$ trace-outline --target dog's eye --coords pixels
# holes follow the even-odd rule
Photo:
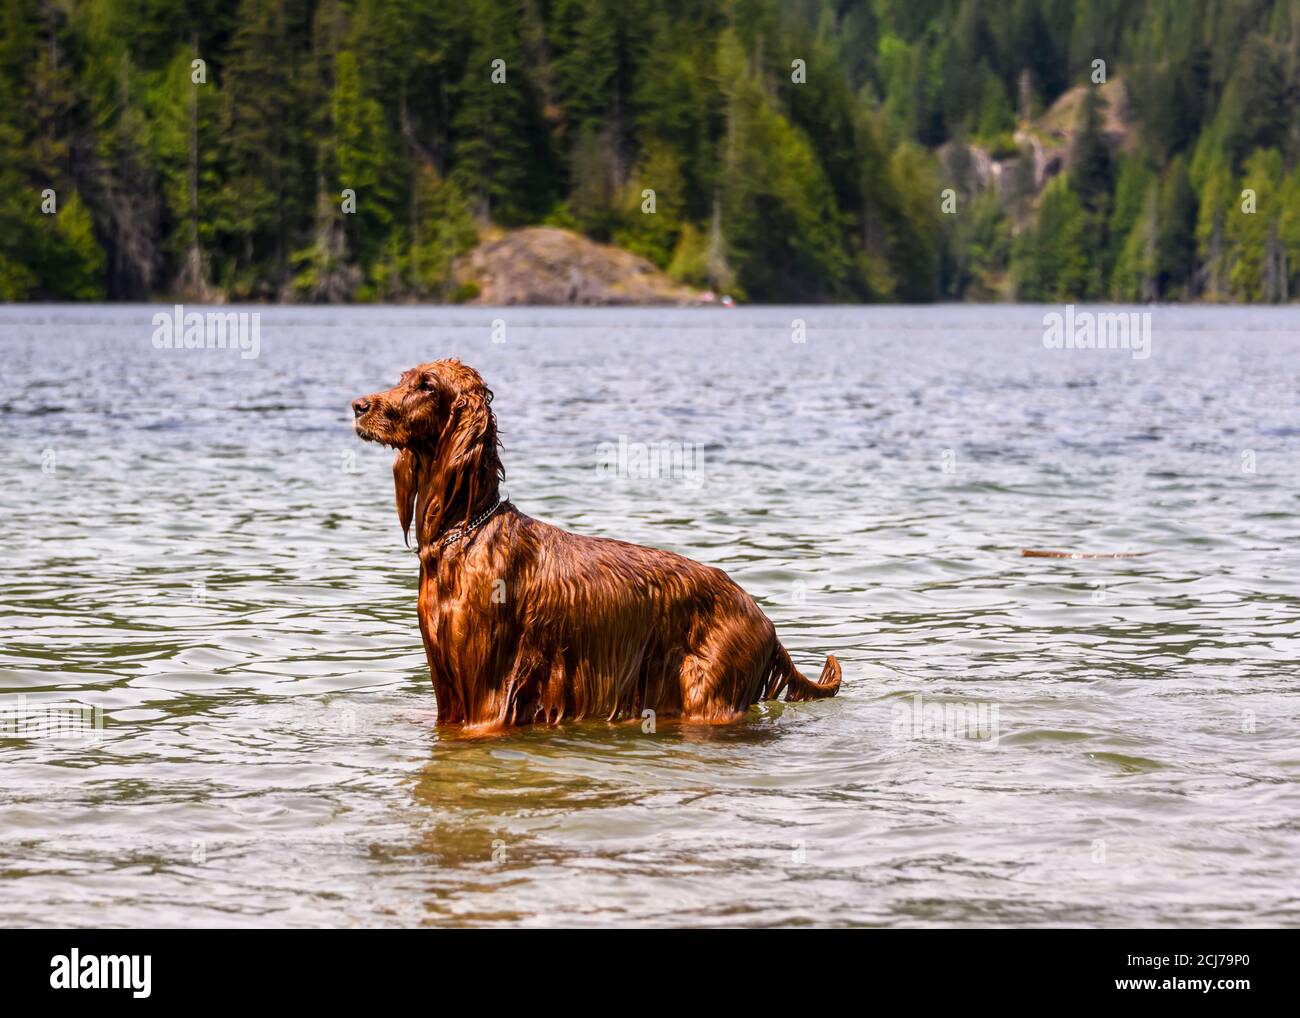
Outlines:
[[[430,392],[434,390],[434,385],[433,381],[427,378],[422,378],[417,387],[422,391]]]

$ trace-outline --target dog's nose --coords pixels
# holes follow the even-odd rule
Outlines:
[[[370,407],[370,401],[366,398],[362,397],[353,401],[352,405],[355,417],[359,417],[365,413]]]

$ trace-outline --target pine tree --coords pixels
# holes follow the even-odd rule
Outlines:
[[[615,93],[619,59],[617,31],[613,5],[606,0],[557,0],[552,16],[550,36],[555,48],[553,67],[558,97],[563,104],[566,128],[571,138],[577,139],[586,131],[597,134],[604,130],[617,99]]]
[[[225,76],[223,134],[225,140],[225,183],[219,198],[216,229],[233,260],[228,284],[236,294],[275,297],[288,281],[290,255],[311,220],[316,192],[309,166],[311,143],[300,123],[305,110],[296,97],[304,82],[296,72],[300,57],[294,34],[305,29],[291,22],[282,0],[241,0]]]
[[[1077,297],[1094,297],[1103,294],[1105,279],[1109,272],[1107,227],[1114,184],[1113,168],[1109,147],[1103,132],[1102,115],[1105,103],[1096,87],[1090,85],[1085,92],[1070,156],[1069,182],[1086,218],[1086,242],[1083,254],[1088,265],[1086,280],[1076,293]]]
[[[1049,183],[1043,192],[1037,223],[1018,237],[1013,254],[1012,268],[1017,298],[1030,301],[1067,301],[1080,299],[1088,295],[1091,284],[1088,233],[1088,217],[1075,192],[1064,177],[1058,176]]]
[[[474,43],[456,91],[457,110],[453,122],[453,176],[461,190],[472,197],[478,217],[488,216],[507,224],[518,224],[549,203],[550,154],[539,133],[536,98],[528,80],[520,44],[516,6],[503,0],[474,0]]]
[[[1159,228],[1156,244],[1156,269],[1160,296],[1166,299],[1181,296],[1191,282],[1196,265],[1196,244],[1197,200],[1189,178],[1185,159],[1177,156],[1168,170],[1161,188],[1158,220]]]

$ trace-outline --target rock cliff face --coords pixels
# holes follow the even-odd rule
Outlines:
[[[1067,170],[1082,107],[1089,85],[1078,85],[1061,95],[1051,108],[1034,121],[1020,123],[1012,137],[1019,151],[995,154],[976,144],[946,143],[937,149],[937,154],[948,175],[968,191],[980,191],[993,186],[1002,198],[1018,206],[1018,217],[1023,219],[1036,206],[1039,195],[1052,178]],[[1103,133],[1111,149],[1131,153],[1136,147],[1137,137],[1132,125],[1130,103],[1126,87],[1121,79],[1113,78],[1099,88],[1106,103],[1103,115]]]
[[[560,305],[691,304],[700,301],[698,292],[675,283],[649,261],[622,249],[597,243],[569,231],[551,227],[532,227],[512,231],[499,239],[485,243],[457,259],[453,270],[458,283],[472,291],[478,287],[471,303],[491,305]]]

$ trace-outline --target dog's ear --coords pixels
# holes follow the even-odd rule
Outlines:
[[[472,512],[477,511],[482,496],[500,474],[495,421],[490,405],[491,392],[479,381],[459,392],[453,399],[431,462],[427,464],[427,489],[429,496],[417,508],[422,514],[421,528],[436,532],[445,526],[467,523]],[[464,513],[464,517],[452,519],[448,513]]]
[[[414,506],[417,489],[415,455],[408,449],[399,449],[394,460],[393,469],[397,510],[405,542],[409,547],[409,531],[414,512]]]
[[[491,410],[492,392],[481,385],[458,396],[452,406],[452,421],[453,431],[447,452],[454,473],[476,472],[486,448],[496,442],[495,418]]]

